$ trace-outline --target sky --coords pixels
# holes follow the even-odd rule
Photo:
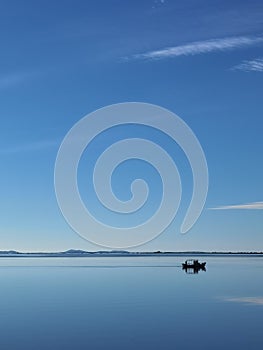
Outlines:
[[[57,153],[62,140],[73,125],[86,115],[104,106],[126,102],[144,102],[161,106],[180,116],[194,132],[203,148],[209,169],[209,190],[204,210],[193,228],[185,235],[180,234],[180,227],[191,198],[192,188],[191,169],[180,149],[160,134],[138,127],[114,130],[112,135],[106,134],[86,150],[79,168],[79,188],[86,206],[109,224],[121,223],[120,219],[100,209],[96,199],[86,194],[92,190],[90,167],[99,151],[112,141],[127,137],[147,137],[173,153],[181,176],[183,189],[180,208],[172,224],[156,239],[132,250],[145,251],[182,251],[191,250],[214,251],[263,251],[263,166],[262,161],[263,133],[263,1],[213,1],[142,0],[138,1],[115,0],[84,1],[80,0],[58,2],[50,1],[10,1],[0,3],[0,116],[1,120],[0,139],[1,172],[0,177],[0,250],[39,251],[60,251],[70,249],[97,250],[105,249],[83,239],[69,227],[58,207],[54,187],[54,167]],[[159,176],[149,165],[134,160],[117,171],[112,183],[115,194],[126,201],[130,197],[129,179],[146,176],[150,188],[149,203],[138,217],[125,218],[123,226],[132,224],[133,220],[138,223],[155,211],[161,195]]]

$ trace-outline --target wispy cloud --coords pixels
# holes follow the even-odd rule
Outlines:
[[[232,37],[193,42],[188,44],[166,48],[154,51],[151,51],[134,55],[131,57],[134,59],[159,59],[176,57],[183,56],[195,55],[209,53],[219,51],[223,51],[230,50],[261,44],[263,43],[263,37],[255,36],[241,36],[237,37]]]
[[[0,89],[3,89],[13,87],[21,84],[27,81],[33,77],[34,77],[35,73],[31,72],[18,72],[16,73],[12,73],[2,76],[0,76]]]
[[[233,67],[232,70],[241,70],[246,72],[253,71],[259,72],[263,72],[263,58],[257,58],[253,60],[246,60],[244,61],[240,64]]]
[[[234,298],[226,298],[223,300],[230,302],[237,302],[246,304],[250,304],[261,305],[263,306],[263,297],[238,297]]]
[[[49,149],[53,147],[58,146],[60,141],[58,140],[41,140],[33,142],[21,144],[0,149],[0,154],[4,155],[13,154],[24,152],[31,152],[44,150]]]
[[[235,209],[248,210],[263,210],[263,202],[254,202],[250,203],[240,204],[234,205],[230,205],[222,206],[211,208],[208,209],[215,210],[231,210]]]

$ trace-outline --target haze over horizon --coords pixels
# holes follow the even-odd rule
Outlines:
[[[262,154],[263,146],[263,106],[262,102],[263,80],[263,4],[259,1],[201,1],[197,3],[192,0],[181,2],[165,0],[122,1],[116,0],[94,2],[81,0],[69,0],[62,3],[48,1],[37,3],[31,0],[20,2],[16,0],[0,4],[1,49],[0,84],[1,143],[0,150],[1,163],[0,202],[1,221],[0,230],[1,250],[34,251],[63,251],[69,249],[80,249],[88,251],[107,250],[81,239],[67,224],[57,205],[54,188],[54,164],[61,141],[72,126],[88,113],[110,104],[135,101],[156,104],[173,111],[185,121],[198,137],[207,159],[210,183],[207,200],[203,213],[188,234],[180,235],[179,229],[190,201],[193,187],[191,169],[180,148],[159,132],[134,126],[130,129],[123,127],[101,137],[87,148],[80,164],[79,187],[85,204],[108,224],[126,224],[123,216],[112,216],[101,207],[91,192],[91,166],[104,148],[119,137],[145,137],[157,143],[172,154],[180,172],[183,186],[182,201],[178,214],[173,222],[162,235],[147,244],[128,250],[135,251],[263,251],[263,188],[262,184],[263,172]],[[128,222],[139,223],[155,211],[161,198],[160,179],[151,166],[135,160],[117,170],[113,178],[113,188],[119,198],[126,200],[130,198],[129,182],[135,175],[148,181],[150,191],[149,202],[141,215],[131,216]]]

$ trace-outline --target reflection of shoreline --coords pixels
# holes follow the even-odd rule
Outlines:
[[[69,250],[64,252],[28,252],[6,251],[0,251],[0,258],[3,257],[61,257],[125,257],[194,257],[207,257],[211,256],[218,257],[231,257],[229,256],[238,257],[263,257],[263,252],[200,252],[196,251],[182,252],[138,252],[116,251],[103,251],[91,252],[79,250]]]

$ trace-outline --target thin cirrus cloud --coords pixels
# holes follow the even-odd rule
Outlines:
[[[2,76],[0,76],[0,89],[3,89],[17,86],[22,84],[29,79],[31,79],[34,75],[34,73],[22,72],[18,72],[20,73],[12,73],[8,75]]]
[[[219,51],[224,51],[236,49],[250,46],[262,44],[263,42],[263,37],[257,36],[241,36],[237,37],[231,37],[218,39],[214,39],[202,41],[198,41],[178,46],[170,47],[162,49],[133,55],[132,58],[135,59],[160,59],[176,57],[183,56],[191,56],[201,54],[209,53]]]
[[[251,202],[253,203],[240,204],[234,205],[219,206],[219,207],[210,208],[208,209],[215,210],[233,210],[237,209],[242,210],[263,210],[263,202]]]
[[[27,70],[29,71],[12,72],[2,75],[0,73],[0,90],[11,88],[14,88],[23,86],[23,85],[33,81],[43,76],[47,73],[48,73],[48,70]]]
[[[232,70],[239,70],[247,72],[253,71],[256,72],[263,72],[263,58],[255,58],[257,59],[250,60],[246,60],[244,61],[240,64],[233,67]]]
[[[4,148],[0,149],[0,155],[2,155],[7,154],[7,155],[19,153],[24,152],[39,151],[48,149],[59,145],[59,140],[54,140],[41,140],[29,143],[18,145],[12,147]]]
[[[224,300],[228,302],[236,302],[245,304],[249,305],[248,304],[260,305],[263,306],[263,297],[238,297],[236,298],[225,298]]]

